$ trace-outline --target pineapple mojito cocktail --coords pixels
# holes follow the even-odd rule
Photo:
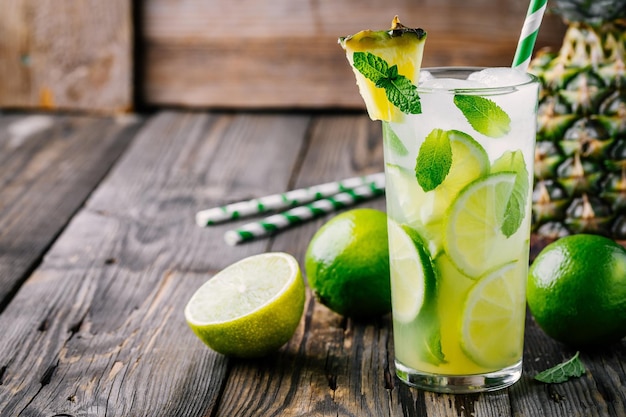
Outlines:
[[[533,77],[513,69],[502,68],[485,70],[445,68],[419,72],[425,33],[419,38],[394,21],[395,29],[379,32],[364,31],[340,40],[346,50],[371,117],[383,122],[394,341],[397,374],[404,382],[428,389],[446,392],[462,392],[497,389],[510,385],[520,377],[525,313],[525,286],[528,269],[532,177],[538,83]],[[415,44],[419,45],[419,58],[415,58]],[[406,53],[405,44],[411,44],[413,49]],[[403,66],[413,72],[403,73]]]
[[[489,69],[471,76],[485,81],[458,81],[449,78],[460,74],[466,77],[476,70],[433,70],[418,88],[422,109],[421,114],[408,115],[399,123],[383,122],[389,226],[390,262],[392,266],[392,299],[395,347],[398,371],[409,379],[412,369],[427,374],[466,375],[496,373],[506,368],[521,368],[525,311],[525,284],[528,271],[531,178],[535,133],[535,113],[538,89],[534,79],[513,69]],[[500,81],[503,87],[487,87]]]

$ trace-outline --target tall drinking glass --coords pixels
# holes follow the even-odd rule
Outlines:
[[[529,263],[529,242],[531,218],[531,197],[537,106],[539,83],[533,76],[511,69],[440,68],[422,71],[418,88],[422,114],[406,115],[402,121],[394,123],[383,122],[383,131],[391,277],[393,326],[396,372],[400,379],[411,385],[438,392],[475,392],[499,389],[512,384],[521,377],[525,312],[525,286]]]

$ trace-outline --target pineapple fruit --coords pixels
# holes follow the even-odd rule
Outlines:
[[[548,239],[554,239],[573,233],[595,233],[622,240],[626,238],[626,0],[556,0],[553,4],[569,25],[559,52],[541,51],[531,63],[529,71],[539,77],[543,85],[539,106],[533,201],[534,229],[537,234]]]
[[[426,32],[420,28],[410,28],[401,24],[400,19],[396,15],[392,21],[390,29],[378,31],[364,30],[352,35],[339,38],[338,42],[345,51],[348,60],[353,70],[360,93],[365,102],[368,113],[372,120],[377,120],[399,122],[404,118],[404,112],[391,102],[386,95],[386,89],[382,88],[366,77],[354,65],[354,54],[358,52],[370,52],[375,54],[397,68],[397,74],[402,74],[410,83],[417,84],[419,76],[426,36]]]

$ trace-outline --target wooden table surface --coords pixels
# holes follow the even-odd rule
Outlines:
[[[598,351],[580,353],[588,372],[583,377],[558,385],[544,385],[531,379],[539,371],[571,357],[576,352],[549,339],[529,317],[527,321],[523,379],[511,388],[488,394],[456,395],[435,394],[406,387],[394,375],[390,317],[361,324],[341,317],[316,302],[308,290],[304,316],[293,338],[275,354],[261,360],[233,360],[211,351],[198,340],[184,323],[183,307],[196,288],[222,268],[249,255],[270,251],[288,251],[302,263],[308,241],[330,215],[265,239],[230,248],[221,237],[233,224],[203,229],[195,226],[194,213],[200,209],[295,188],[383,170],[380,126],[361,113],[255,113],[164,111],[149,115],[106,118],[88,116],[0,113],[0,417],[148,416],[153,417],[278,416],[626,416],[626,340]],[[384,199],[379,198],[360,205],[384,210]]]

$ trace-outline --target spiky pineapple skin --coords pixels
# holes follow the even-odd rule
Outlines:
[[[552,239],[575,233],[595,233],[621,240],[626,239],[626,21],[619,19],[612,22],[604,22],[587,9],[588,22],[571,22],[567,30],[562,47],[558,53],[540,52],[528,69],[542,81],[542,90],[538,112],[537,143],[535,158],[535,189],[533,195],[533,228],[536,233]],[[559,6],[569,5],[571,10],[583,11],[575,6],[585,0],[561,1]]]

